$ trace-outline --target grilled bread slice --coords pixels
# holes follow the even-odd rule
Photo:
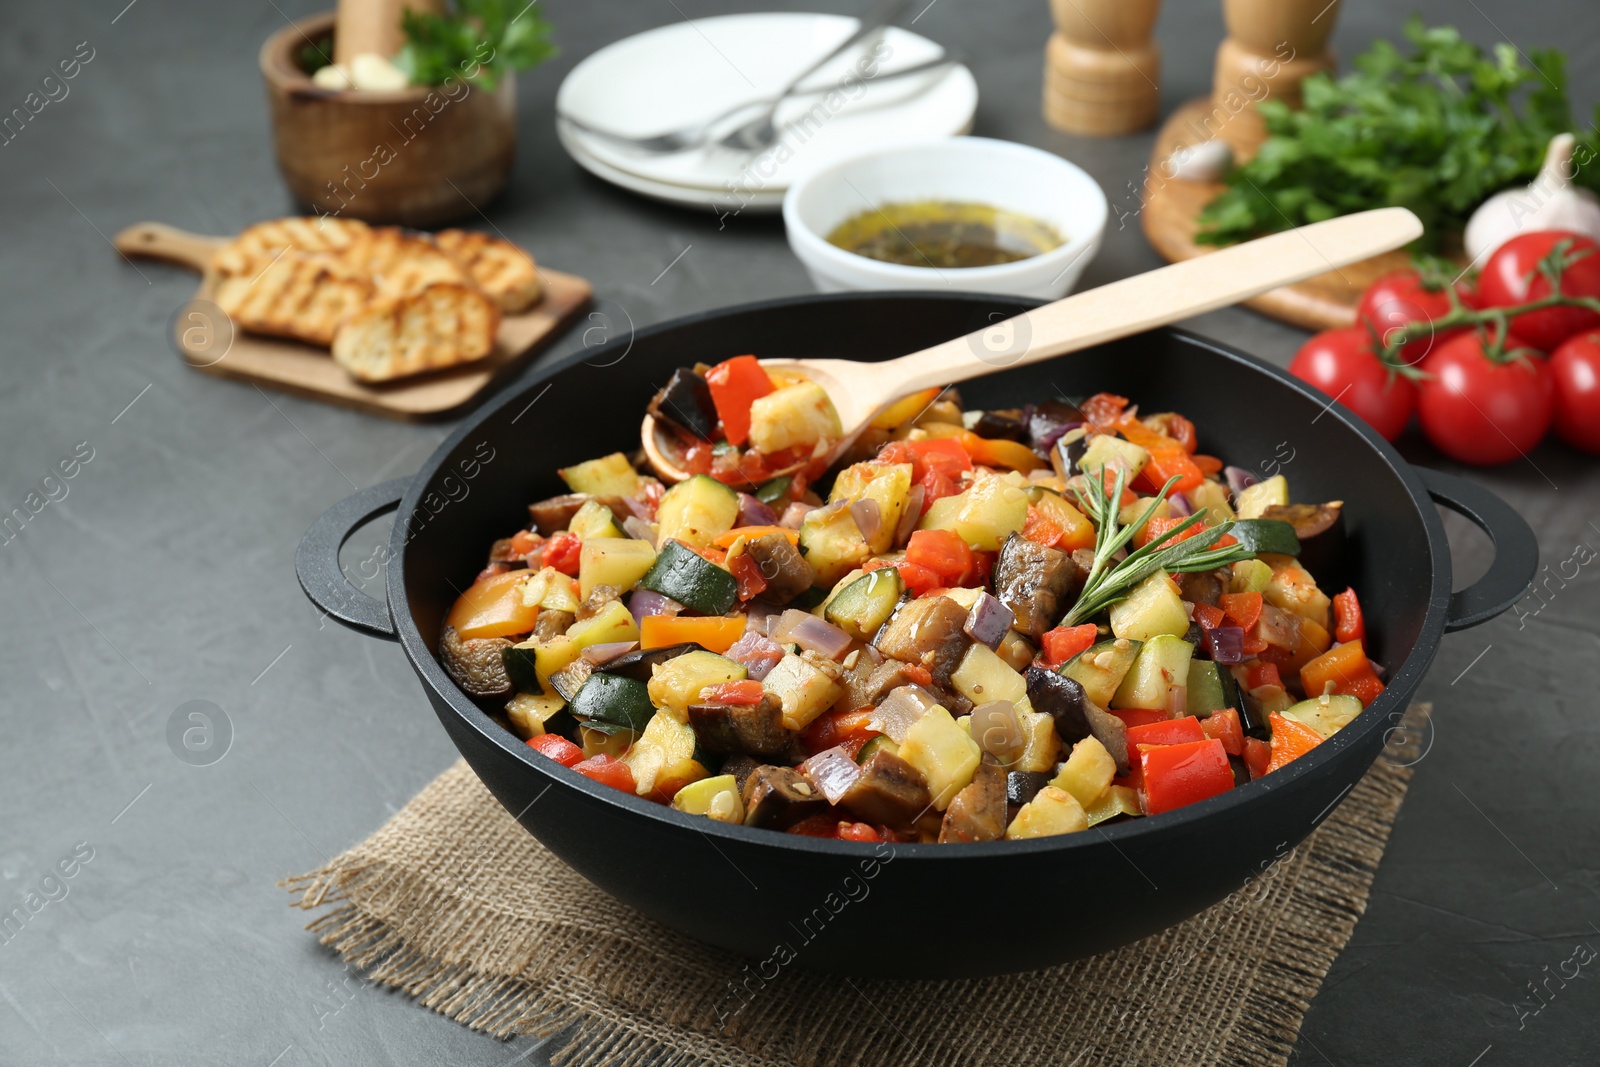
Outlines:
[[[239,327],[258,333],[283,336],[322,346],[330,345],[341,322],[368,303],[374,292],[371,282],[334,255],[284,249],[251,273],[223,274],[214,295],[216,303]]]
[[[434,238],[440,247],[460,261],[478,285],[496,301],[504,311],[514,313],[525,310],[539,300],[542,294],[541,280],[533,257],[519,247],[505,240],[478,232],[447,228],[436,234]]]
[[[249,227],[219,249],[212,264],[224,275],[256,274],[284,249],[347,256],[370,238],[371,228],[358,220],[322,216],[318,217],[291,217],[261,222]]]
[[[398,227],[383,227],[372,230],[370,238],[347,251],[346,258],[351,266],[370,275],[382,295],[398,297],[419,292],[432,284],[443,282],[471,286],[475,285],[465,267],[438,246],[426,235],[412,233]]]
[[[379,295],[341,325],[332,341],[332,357],[353,376],[362,381],[381,382],[483,359],[493,350],[501,311],[491,298],[474,286],[450,282],[436,282],[408,295]]]

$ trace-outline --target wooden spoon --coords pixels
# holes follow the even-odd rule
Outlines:
[[[860,362],[830,359],[762,360],[766,368],[801,373],[824,389],[838,412],[844,435],[818,467],[823,470],[849,447],[878,412],[898,398],[923,389],[963,381],[1045,360],[1221,308],[1406,245],[1424,233],[1421,221],[1407,209],[1394,207],[1366,211],[1267,236],[1054,301],[989,327],[906,356],[882,362]],[[689,476],[663,447],[670,431],[646,414],[641,431],[645,454],[661,480],[673,484]],[[791,473],[818,461],[809,460],[772,476]]]

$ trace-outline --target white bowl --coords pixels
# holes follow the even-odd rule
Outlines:
[[[978,292],[1056,299],[1068,293],[1099,248],[1109,212],[1102,188],[1084,170],[1049,152],[1016,143],[979,137],[957,137],[894,146],[833,163],[795,180],[784,198],[783,212],[789,243],[820,291],[921,289]],[[965,268],[918,267],[873,260],[830,244],[825,236],[846,220],[880,205],[929,200],[977,202],[1022,214],[1051,225],[1065,240],[1061,246],[1036,256],[999,265]]]

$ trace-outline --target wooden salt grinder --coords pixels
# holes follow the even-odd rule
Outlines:
[[[1249,157],[1266,137],[1265,127],[1253,104],[1265,99],[1277,99],[1297,109],[1302,103],[1301,83],[1311,74],[1333,69],[1334,58],[1327,45],[1339,12],[1340,0],[1222,0],[1228,35],[1217,52],[1213,93],[1213,116],[1219,116],[1217,135],[1232,145],[1239,159]]]
[[[1158,116],[1160,49],[1151,37],[1161,0],[1050,0],[1057,31],[1047,44],[1043,100],[1044,117],[1051,126],[1070,133],[1108,136],[1128,133],[1150,126]]]

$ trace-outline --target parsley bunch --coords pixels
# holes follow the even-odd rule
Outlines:
[[[403,14],[403,27],[407,40],[393,61],[417,85],[440,85],[453,76],[490,91],[508,71],[529,69],[554,55],[556,50],[549,38],[551,26],[543,17],[538,4],[520,0],[454,0],[448,13],[420,13],[407,9]]]
[[[1566,90],[1565,57],[1555,49],[1533,49],[1528,64],[1510,43],[1500,43],[1489,54],[1449,27],[1428,28],[1414,17],[1404,31],[1415,51],[1403,56],[1392,42],[1381,41],[1354,61],[1354,71],[1338,79],[1319,73],[1303,82],[1304,108],[1297,111],[1272,98],[1257,105],[1270,135],[1255,156],[1230,174],[1227,188],[1202,211],[1200,242],[1221,245],[1374,207],[1403,206],[1415,212],[1427,227],[1417,251],[1447,250],[1474,209],[1489,195],[1509,186],[1528,183],[1537,175],[1551,137],[1574,128]],[[1578,138],[1576,184],[1600,191],[1600,137],[1593,126]]]

